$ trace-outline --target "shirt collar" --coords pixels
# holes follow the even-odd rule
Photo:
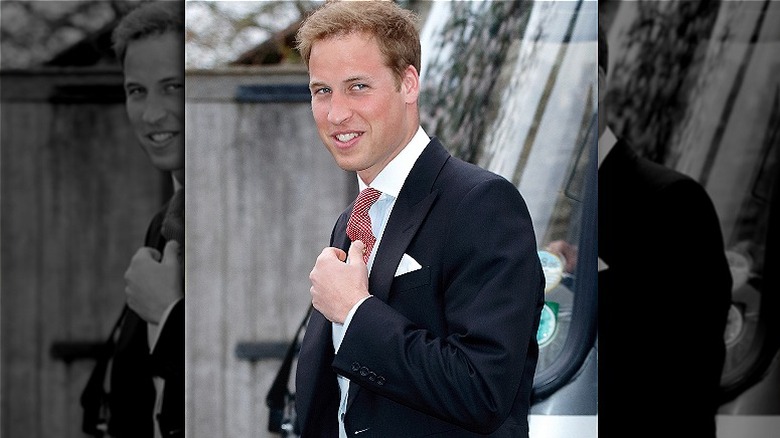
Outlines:
[[[397,198],[404,183],[414,164],[430,141],[430,139],[424,130],[421,125],[415,134],[408,144],[387,165],[376,177],[371,183],[371,187],[380,191],[384,194]],[[357,176],[360,192],[368,186]]]
[[[598,167],[600,168],[601,164],[617,142],[618,141],[615,135],[611,129],[607,126],[598,141]]]
[[[172,181],[174,190],[175,191],[180,189],[183,188],[183,184],[176,179],[176,177],[172,176],[171,177]]]

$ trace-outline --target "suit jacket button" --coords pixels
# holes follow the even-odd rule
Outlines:
[[[384,385],[385,381],[385,378],[381,376],[378,376],[376,380],[376,384],[380,386]]]
[[[351,366],[351,368],[353,372],[358,372],[358,371],[360,368],[360,364],[357,362],[353,362]]]
[[[366,367],[364,366],[360,368],[359,372],[362,377],[364,377],[368,375],[369,373],[369,369]]]

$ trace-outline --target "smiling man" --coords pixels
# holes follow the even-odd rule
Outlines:
[[[451,156],[436,137],[430,137],[420,125],[418,108],[420,47],[416,16],[390,1],[329,1],[307,18],[298,33],[298,47],[309,71],[313,115],[322,141],[340,168],[356,172],[360,195],[338,218],[331,235],[331,246],[323,249],[310,274],[313,310],[302,344],[296,372],[296,411],[302,438],[371,437],[528,437],[527,418],[538,351],[536,337],[543,300],[544,280],[536,250],[536,239],[526,204],[514,185],[501,177]]]
[[[109,436],[119,438],[182,437],[184,432],[184,298],[183,275],[184,215],[183,207],[184,173],[184,80],[183,57],[184,13],[183,2],[173,1],[143,3],[124,17],[113,32],[114,49],[123,68],[127,114],[141,148],[156,169],[170,173],[175,194],[153,218],[148,228],[144,245],[135,252],[125,273],[126,306],[109,343],[112,353],[107,362],[99,362],[82,397],[82,405],[88,410],[85,400],[95,400],[95,393],[108,392],[105,421]],[[102,436],[102,426],[85,422],[84,431]]]
[[[162,171],[171,172],[175,182],[179,184],[184,184],[184,119],[184,110],[183,95],[184,85],[182,51],[183,42],[181,33],[169,31],[160,34],[156,34],[129,41],[124,52],[124,85],[126,96],[126,109],[140,145],[150,160],[153,166]]]

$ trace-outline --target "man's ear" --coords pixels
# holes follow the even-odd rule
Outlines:
[[[406,103],[416,103],[419,96],[419,86],[420,88],[419,74],[417,70],[414,66],[410,65],[405,69],[400,86],[401,90],[400,91],[406,95]]]

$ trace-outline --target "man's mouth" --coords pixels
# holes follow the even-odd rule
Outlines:
[[[167,141],[175,136],[177,134],[174,132],[160,132],[156,133],[148,134],[147,137],[156,143],[162,143]]]
[[[335,137],[338,141],[345,143],[350,141],[358,137],[363,134],[361,134],[356,132],[352,132],[350,133],[346,133],[336,134]]]

